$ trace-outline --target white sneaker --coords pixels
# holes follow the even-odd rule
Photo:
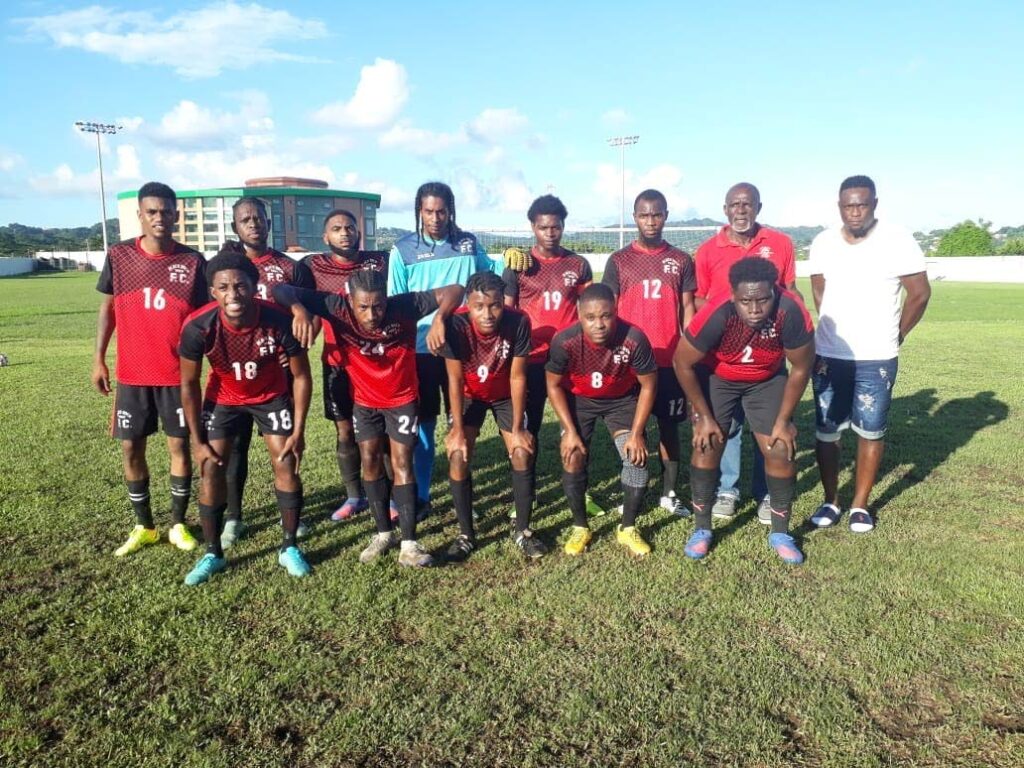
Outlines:
[[[377,533],[372,536],[369,544],[360,554],[359,558],[360,562],[365,564],[373,561],[388,551],[397,547],[399,542],[398,538],[394,531],[389,532]]]
[[[772,521],[772,510],[770,496],[766,494],[761,501],[757,509],[757,517],[760,523],[764,525],[771,525]]]
[[[736,497],[729,495],[718,495],[712,509],[712,516],[716,518],[725,519],[731,519],[735,517],[736,513],[736,507],[738,500]]]
[[[400,565],[408,567],[424,568],[433,565],[433,557],[416,541],[403,541],[401,545],[401,551],[398,560]]]
[[[661,508],[683,518],[690,516],[690,510],[682,500],[677,497],[674,491],[670,491],[667,496],[662,496],[659,503]]]
[[[222,549],[226,550],[231,548],[244,534],[246,530],[246,525],[242,520],[230,519],[225,522],[220,539]]]

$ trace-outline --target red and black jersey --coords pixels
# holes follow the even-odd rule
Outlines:
[[[351,263],[344,263],[332,253],[319,253],[308,256],[301,262],[310,272],[314,282],[314,286],[299,286],[313,288],[318,291],[345,296],[349,293],[349,279],[357,272],[363,270],[373,270],[387,275],[388,251],[357,251]],[[332,329],[329,325],[324,327],[324,346],[322,356],[324,363],[333,367],[341,366],[343,357],[339,349]]]
[[[810,315],[798,297],[789,291],[781,291],[770,316],[760,328],[751,328],[738,316],[731,296],[722,296],[705,304],[696,314],[685,332],[686,338],[697,350],[706,354],[702,362],[713,373],[725,380],[741,382],[758,382],[767,380],[776,374],[783,364],[785,351],[800,348],[814,339],[814,328]]]
[[[569,326],[578,319],[577,303],[580,294],[593,279],[591,267],[585,259],[570,251],[564,251],[563,255],[555,258],[547,258],[540,256],[535,248],[531,251],[533,263],[529,270],[520,273],[506,268],[502,276],[505,286],[505,295],[513,299],[514,305],[528,316],[532,327],[532,352],[529,357],[529,363],[542,363],[546,360],[551,339],[559,331]]]
[[[609,256],[602,282],[610,287],[618,298],[617,313],[619,317],[639,327],[649,339],[658,367],[669,367],[681,333],[681,308],[682,294],[696,291],[696,277],[694,263],[689,254],[666,243],[653,250],[648,250],[636,241]]]
[[[415,358],[417,320],[437,310],[438,304],[433,291],[413,292],[388,297],[383,321],[376,331],[365,331],[358,324],[346,297],[333,293],[296,289],[297,299],[308,311],[325,318],[325,331],[329,326],[335,339],[341,365],[345,367],[352,384],[354,402],[364,407],[386,409],[402,406],[417,399],[418,387]]]
[[[511,376],[512,358],[529,356],[531,341],[531,328],[529,319],[523,312],[510,308],[505,308],[495,333],[488,336],[480,335],[473,326],[466,307],[462,307],[450,317],[446,325],[446,341],[440,353],[445,358],[462,361],[464,380],[464,394],[471,399],[488,403],[494,403],[511,397]]]
[[[140,386],[180,386],[178,346],[183,321],[193,310],[207,303],[210,297],[204,272],[205,260],[201,254],[176,242],[171,253],[151,254],[142,249],[141,238],[116,243],[108,251],[97,285],[97,290],[112,296],[117,338],[116,377],[119,383]]]
[[[179,351],[181,357],[198,362],[205,356],[210,363],[205,395],[205,401],[232,406],[261,404],[290,393],[290,383],[278,357],[282,348],[289,357],[303,354],[303,350],[293,335],[291,329],[292,318],[290,313],[271,303],[255,299],[256,316],[252,324],[236,329],[225,320],[218,304],[213,301],[189,316],[182,329]]]
[[[596,399],[623,397],[637,390],[637,376],[656,372],[657,367],[650,344],[643,332],[629,322],[619,319],[615,330],[607,344],[598,347],[587,339],[579,322],[561,331],[552,339],[546,371],[562,375],[562,386],[576,395]]]
[[[312,274],[304,262],[298,262],[277,250],[270,249],[260,257],[250,259],[259,271],[260,277],[257,287],[257,297],[262,300],[273,302],[272,289],[274,285],[287,284],[299,287],[312,289],[316,287]]]

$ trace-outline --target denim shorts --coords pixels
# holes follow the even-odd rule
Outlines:
[[[884,438],[898,367],[898,358],[870,361],[855,361],[816,356],[812,381],[815,406],[816,436],[820,442],[838,442],[842,430],[849,428],[865,439],[878,440]]]

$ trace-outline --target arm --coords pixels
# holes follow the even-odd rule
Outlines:
[[[304,348],[312,346],[320,329],[320,323],[313,315],[324,317],[330,316],[332,308],[345,298],[322,292],[301,288],[286,284],[275,284],[272,290],[274,300],[284,308],[290,310],[293,316],[292,333]]]
[[[769,448],[774,447],[775,443],[781,440],[787,449],[787,454],[791,462],[795,459],[797,430],[792,421],[793,414],[808,383],[815,356],[814,339],[800,347],[786,350],[786,358],[790,368],[783,394],[781,406],[768,441]]]
[[[534,451],[533,436],[524,426],[527,381],[526,380],[527,356],[517,356],[512,359],[510,376],[512,408],[512,428],[509,454],[510,458],[516,449],[521,449],[532,455]]]
[[[642,374],[637,376],[640,387],[640,391],[630,434],[624,446],[624,450],[628,459],[636,466],[645,466],[648,454],[644,437],[644,429],[649,418],[655,401],[657,385],[657,372]]]
[[[930,285],[926,271],[899,277],[906,292],[906,297],[901,311],[899,334],[899,341],[901,345],[910,332],[922,318],[930,299],[931,293]]]
[[[426,341],[428,349],[431,353],[436,355],[444,344],[445,340],[445,323],[454,311],[462,304],[465,289],[460,285],[455,284],[435,289],[433,293],[438,306],[436,313],[431,323],[431,327],[427,334]]]
[[[303,350],[298,354],[289,357],[289,366],[292,376],[292,393],[294,412],[292,433],[286,440],[278,461],[283,462],[290,452],[295,458],[295,471],[298,475],[302,456],[305,449],[304,432],[311,399],[312,380],[307,352]]]
[[[691,419],[693,426],[693,447],[703,452],[713,447],[714,441],[724,442],[725,438],[714,417],[701,389],[694,367],[703,359],[704,353],[696,349],[687,337],[682,336],[673,357],[673,367],[677,378],[686,395],[691,407]]]
[[[563,433],[561,440],[561,455],[563,462],[568,463],[569,458],[573,452],[578,451],[584,456],[588,452],[576,429],[572,419],[565,391],[561,386],[562,374],[545,371],[547,393],[549,402],[556,414],[562,427]]]
[[[200,476],[202,476],[206,461],[211,461],[219,466],[223,464],[221,457],[209,446],[206,430],[201,418],[201,403],[200,380],[202,362],[180,357],[181,385],[182,406],[191,437],[193,459],[200,469]]]
[[[461,451],[466,461],[469,462],[469,451],[464,432],[463,416],[464,408],[464,374],[461,360],[446,358],[445,363],[447,374],[450,405],[450,414],[451,424],[445,440],[445,449],[450,461],[453,455]]]
[[[102,394],[109,395],[111,391],[109,371],[105,361],[106,354],[116,323],[113,295],[104,295],[98,314],[93,367],[91,378],[93,386]]]
[[[785,285],[786,290],[790,291],[800,298],[801,301],[805,301],[803,296],[797,287],[795,279],[789,283]]]
[[[825,279],[823,274],[812,274],[810,278],[811,281],[812,295],[816,311],[820,314],[821,305],[825,288]]]
[[[681,294],[680,306],[679,310],[680,316],[680,328],[684,329],[688,326],[690,321],[696,313],[697,307],[694,292],[690,291],[683,291]]]

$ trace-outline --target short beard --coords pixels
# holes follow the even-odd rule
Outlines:
[[[341,257],[347,258],[358,252],[360,243],[358,237],[353,248],[345,249],[338,248],[329,244],[329,248],[332,253]]]

